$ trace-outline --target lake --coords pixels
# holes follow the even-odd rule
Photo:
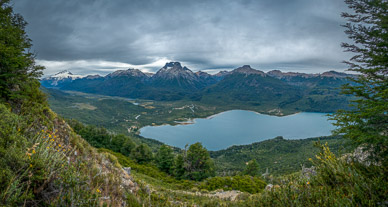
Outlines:
[[[239,145],[248,144],[274,138],[277,136],[282,136],[286,139],[300,139],[331,135],[331,131],[335,128],[328,119],[325,113],[314,113],[304,112],[286,116],[280,117],[261,114],[255,112],[242,110],[231,110],[206,118],[202,118],[194,119],[193,124],[179,125],[173,126],[169,125],[155,126],[147,126],[140,129],[140,135],[144,137],[158,140],[169,145],[184,148],[186,144],[192,144],[200,141],[208,150],[217,150],[224,149],[233,145]]]

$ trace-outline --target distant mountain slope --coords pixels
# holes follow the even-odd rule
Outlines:
[[[264,102],[274,102],[278,103],[282,100],[287,99],[298,99],[302,97],[302,93],[300,89],[275,78],[268,76],[263,72],[258,70],[252,69],[248,64],[232,71],[228,74],[220,81],[204,90],[203,97],[203,101],[208,102],[219,100],[226,100],[234,102],[241,102],[252,101],[257,103],[255,104],[260,104]]]
[[[84,92],[115,96],[132,97],[138,98],[142,94],[142,90],[148,87],[145,83],[149,78],[148,76],[137,69],[130,69],[126,70],[119,70],[104,77],[89,78],[87,77],[73,81],[71,84],[64,85],[61,89],[66,90],[71,90]]]
[[[320,74],[310,74],[289,72],[285,73],[275,70],[267,73],[251,68],[248,64],[230,71],[223,71],[217,74],[213,75],[201,71],[194,73],[188,68],[177,62],[170,62],[160,69],[154,75],[146,74],[137,69],[119,70],[105,76],[91,75],[84,77],[71,74],[68,70],[41,80],[42,85],[48,88],[52,87],[64,90],[70,90],[97,94],[164,101],[188,100],[201,102],[209,104],[227,104],[260,106],[269,110],[288,107],[296,110],[332,112],[347,105],[348,97],[339,94],[339,86],[349,82],[346,78],[353,75],[331,71]]]

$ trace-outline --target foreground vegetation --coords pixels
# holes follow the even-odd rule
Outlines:
[[[30,52],[31,42],[24,30],[26,23],[22,17],[14,12],[8,0],[0,1],[0,151],[0,206],[99,206],[104,204],[118,206],[125,202],[127,193],[122,187],[130,188],[130,186],[122,184],[122,170],[118,163],[109,161],[106,155],[97,153],[95,149],[73,132],[71,128],[49,108],[45,96],[39,89],[39,82],[36,78],[40,76],[43,67],[35,65],[34,54]]]

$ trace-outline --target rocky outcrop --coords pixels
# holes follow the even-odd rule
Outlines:
[[[166,63],[165,66],[160,69],[153,77],[153,79],[167,79],[181,78],[193,81],[198,81],[198,77],[189,69],[186,66],[182,67],[180,62],[170,62],[170,63]]]
[[[126,70],[119,70],[114,72],[107,75],[106,78],[113,78],[121,76],[137,77],[143,79],[149,78],[148,77],[148,76],[138,69],[128,69]]]
[[[373,147],[368,149],[367,147],[363,146],[359,146],[351,153],[344,154],[341,158],[342,159],[346,161],[347,163],[356,162],[357,162],[366,166],[374,165],[379,166],[381,166],[381,162],[379,162],[372,158],[373,148]]]
[[[263,71],[257,70],[250,67],[250,65],[245,65],[243,66],[233,70],[232,72],[231,70],[231,74],[240,73],[240,74],[251,75],[253,74],[263,76],[261,77],[265,77],[266,75]]]

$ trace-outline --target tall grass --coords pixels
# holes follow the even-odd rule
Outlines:
[[[0,181],[0,205],[15,206],[53,205],[58,206],[76,206],[83,205],[94,206],[98,204],[99,193],[91,189],[88,176],[83,173],[81,162],[71,162],[71,155],[74,154],[74,149],[69,145],[65,145],[62,138],[58,135],[56,131],[43,130],[36,132],[36,127],[29,127],[21,117],[9,112],[7,108],[0,104],[0,115],[2,118],[0,121],[0,135],[1,139],[0,146],[0,154],[2,155],[0,159],[1,172]]]

